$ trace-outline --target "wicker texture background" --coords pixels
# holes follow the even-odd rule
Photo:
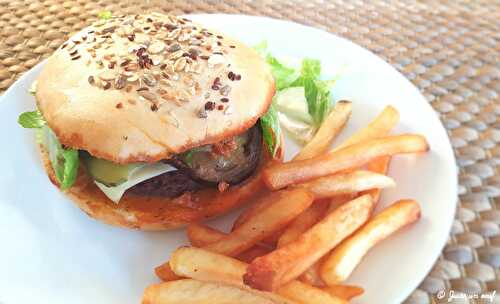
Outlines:
[[[192,13],[214,13],[218,12],[269,16],[315,26],[347,38],[373,51],[398,69],[417,86],[439,114],[452,140],[460,170],[460,202],[449,241],[436,265],[420,286],[405,303],[439,303],[434,294],[443,289],[470,292],[500,291],[500,177],[498,169],[500,160],[500,1],[375,1],[292,1],[288,0],[268,1],[116,1],[70,0],[10,1],[0,0],[0,92],[4,91],[24,72],[46,57],[64,41],[68,34],[85,26],[104,9],[117,13],[132,13],[153,10],[177,14]],[[466,300],[459,303],[486,303],[479,300]],[[495,303],[500,303],[500,295],[497,295]],[[392,284],[388,276],[386,284]]]

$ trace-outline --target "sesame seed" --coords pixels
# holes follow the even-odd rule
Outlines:
[[[118,103],[114,106],[118,109],[119,109],[123,108],[123,104],[120,102],[121,103]]]
[[[224,97],[219,100],[224,103],[230,102],[228,101],[230,100],[226,97]]]
[[[206,102],[204,106],[205,110],[210,111],[212,111],[215,107],[215,103],[210,101],[209,101],[207,102]]]
[[[81,56],[79,55],[75,57],[70,58],[72,59],[70,60],[76,60],[81,58]]]
[[[235,45],[231,45],[228,47],[232,48],[236,48],[236,46]]]
[[[130,59],[126,59],[119,65],[122,67],[126,66],[129,62],[130,63],[131,60]]]
[[[197,116],[200,118],[207,118],[208,115],[207,114],[206,110],[203,108],[202,108],[198,111]]]
[[[74,51],[68,54],[71,56],[73,56],[77,54],[78,52],[78,50],[74,50]]]
[[[89,76],[88,79],[89,84],[94,84],[95,82],[95,80],[93,76]]]

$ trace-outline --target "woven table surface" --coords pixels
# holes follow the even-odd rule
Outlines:
[[[475,293],[500,290],[500,177],[498,169],[500,158],[500,1],[340,1],[209,1],[118,1],[66,0],[16,1],[0,0],[0,93],[4,91],[20,76],[54,51],[68,36],[91,22],[101,10],[111,10],[114,14],[143,12],[152,10],[176,14],[197,13],[225,13],[261,15],[290,20],[320,28],[351,40],[377,54],[400,71],[417,86],[438,113],[451,138],[460,171],[459,180],[459,204],[449,240],[441,256],[427,277],[404,303],[440,303],[435,294],[443,289]],[[460,303],[488,303],[480,300],[461,300]],[[494,303],[500,303],[499,294]],[[391,284],[389,276],[386,283]]]

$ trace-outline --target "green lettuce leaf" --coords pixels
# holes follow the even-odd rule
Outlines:
[[[272,73],[275,80],[277,90],[281,90],[285,88],[290,87],[292,83],[294,83],[298,77],[298,73],[294,68],[288,67],[282,63],[276,58],[269,54],[266,56],[266,60],[270,67]]]
[[[268,52],[267,50],[268,44],[267,45],[267,40],[263,40],[258,44],[253,46],[253,48],[257,51],[260,56],[264,58],[266,57]]]
[[[260,118],[260,122],[263,134],[264,141],[271,155],[274,157],[276,156],[276,153],[281,144],[281,130],[277,111],[274,104],[272,103],[269,108],[266,114]]]
[[[18,123],[23,127],[36,129],[36,142],[44,145],[48,151],[50,160],[56,176],[62,190],[65,190],[71,187],[74,183],[77,176],[79,164],[79,155],[78,150],[72,149],[66,149],[62,146],[54,133],[47,125],[45,120],[40,111],[36,110],[37,111],[25,112],[18,117]]]
[[[302,61],[300,77],[291,84],[291,86],[303,86],[306,99],[308,106],[308,111],[312,118],[316,127],[320,125],[330,110],[332,105],[330,97],[330,89],[334,82],[330,80],[326,81],[319,79],[321,72],[321,64],[319,60],[306,58]]]
[[[22,113],[18,118],[18,122],[22,127],[27,128],[42,128],[46,123],[40,111],[36,110],[37,111],[26,112]]]
[[[275,57],[270,54],[267,49],[268,45],[266,40],[263,41],[253,47],[257,51],[261,57],[265,59],[269,66],[272,74],[275,80],[276,89],[279,91],[290,86],[300,75],[296,69],[287,66],[281,62]]]
[[[62,155],[64,160],[63,163],[63,173],[62,177],[59,181],[61,185],[61,189],[64,190],[69,189],[75,182],[77,177],[79,164],[79,155],[78,150],[72,149],[62,149]]]
[[[58,181],[62,190],[66,190],[74,184],[77,176],[79,164],[79,157],[78,150],[72,149],[65,149],[60,143],[53,131],[46,127],[44,127],[45,131],[45,145],[48,151],[50,161]]]

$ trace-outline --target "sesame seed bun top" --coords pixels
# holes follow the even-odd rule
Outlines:
[[[94,23],[69,39],[49,58],[38,78],[36,94],[38,107],[63,145],[85,150],[97,157],[120,163],[143,162],[154,162],[197,146],[213,143],[247,130],[266,112],[274,93],[274,81],[267,65],[254,50],[235,40],[216,31],[209,30],[184,18],[153,13],[146,15],[122,16]]]

